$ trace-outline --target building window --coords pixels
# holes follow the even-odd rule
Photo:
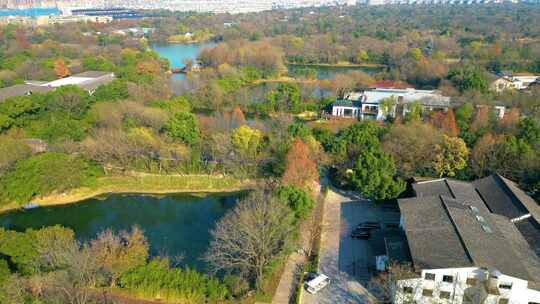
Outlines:
[[[499,286],[500,289],[511,289],[512,287],[512,283],[500,283]]]
[[[453,283],[453,276],[447,275],[443,275],[443,282],[452,283]]]
[[[403,287],[403,293],[410,294],[414,293],[413,292],[413,288],[408,286],[404,286],[406,287]]]
[[[475,286],[477,282],[477,279],[475,278],[468,278],[467,277],[466,284],[471,286]]]
[[[440,291],[439,296],[442,299],[450,299],[450,297],[451,293],[447,291]]]
[[[509,303],[509,299],[505,298],[501,298],[498,300],[498,304],[507,304]]]
[[[424,296],[428,297],[432,297],[433,295],[433,290],[431,289],[423,289],[422,294]]]
[[[435,274],[433,273],[425,273],[425,277],[424,275],[425,280],[429,280],[434,281],[435,279]]]

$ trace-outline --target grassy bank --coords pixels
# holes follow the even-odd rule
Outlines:
[[[97,180],[96,184],[91,187],[85,187],[73,189],[63,193],[55,193],[48,195],[34,198],[32,202],[42,206],[47,206],[73,203],[103,194],[112,193],[149,193],[158,194],[188,192],[229,192],[242,190],[251,188],[255,186],[255,182],[251,180],[240,180],[232,177],[216,175],[160,175],[142,174],[135,176],[112,176],[102,177]],[[0,213],[19,208],[21,205],[13,203],[0,207]]]

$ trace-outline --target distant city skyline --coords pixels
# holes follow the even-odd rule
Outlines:
[[[275,9],[289,9],[307,7],[336,6],[361,4],[374,5],[403,4],[407,5],[446,4],[478,4],[501,3],[516,3],[520,2],[529,3],[540,3],[540,0],[202,0],[160,0],[156,1],[138,0],[0,0],[0,9],[14,9],[45,8],[58,7],[64,14],[68,14],[72,9],[91,8],[110,8],[117,7],[133,9],[164,9],[174,11],[188,11],[203,12],[226,13],[239,13],[256,12]]]
[[[255,12],[269,10],[279,8],[293,8],[344,5],[355,5],[357,0],[256,0],[206,0],[202,1],[198,0],[162,0],[158,1],[136,0],[31,0],[0,0],[0,8],[17,9],[57,7],[68,14],[71,9],[82,8],[104,8],[119,7],[137,9],[166,9],[174,11],[187,11],[204,12],[227,13],[236,13]]]

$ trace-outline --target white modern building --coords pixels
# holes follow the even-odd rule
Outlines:
[[[540,303],[540,291],[529,288],[529,281],[515,277],[506,275],[495,269],[491,269],[476,267],[467,267],[463,268],[452,268],[430,269],[423,270],[418,278],[403,280],[399,281],[397,289],[400,291],[396,294],[394,303],[409,303],[413,302],[421,304],[441,303],[514,304],[527,304]]]
[[[469,183],[450,179],[442,179],[413,183],[413,189],[416,197],[398,200],[401,216],[400,225],[406,236],[413,268],[416,275],[396,281],[393,297],[393,303],[404,303],[525,304],[540,304],[540,206],[513,182],[496,174]]]
[[[56,89],[56,88],[68,85],[75,85],[85,90],[92,95],[99,86],[107,84],[111,82],[115,79],[115,75],[113,72],[93,71],[89,71],[48,82],[38,81],[27,81],[23,84],[16,85],[0,89],[0,103],[6,99],[19,96],[28,96],[39,93],[43,94]]]
[[[57,88],[62,86],[71,85],[79,86],[81,88],[85,90],[90,94],[93,94],[96,88],[102,85],[107,84],[111,82],[115,79],[115,75],[113,72],[95,71],[89,71],[77,74],[68,77],[62,78],[49,82],[41,82],[27,81],[26,84],[31,85],[49,88]]]
[[[442,95],[438,91],[428,90],[418,90],[411,88],[399,89],[376,88],[360,92],[355,92],[347,94],[344,98],[336,101],[332,106],[332,116],[374,120],[384,120],[389,116],[394,117],[398,114],[405,115],[409,112],[412,104],[417,103],[422,107],[423,111],[446,111],[450,104],[450,98]]]
[[[523,90],[528,88],[532,84],[540,80],[540,75],[537,75],[525,73],[502,73],[499,77],[492,81],[490,85],[490,89],[497,92],[502,92],[506,90]]]

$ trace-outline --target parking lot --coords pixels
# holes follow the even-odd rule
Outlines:
[[[387,224],[399,224],[399,212],[379,206],[368,200],[363,199],[351,193],[333,190],[329,192],[325,207],[324,219],[321,246],[319,271],[329,276],[332,281],[330,285],[315,295],[303,292],[302,303],[312,304],[327,303],[369,303],[375,300],[367,289],[368,283],[375,274],[375,255],[384,253],[384,240],[385,228]],[[351,239],[350,234],[356,225],[369,221],[381,222],[383,229],[373,230],[371,237],[367,240]]]

